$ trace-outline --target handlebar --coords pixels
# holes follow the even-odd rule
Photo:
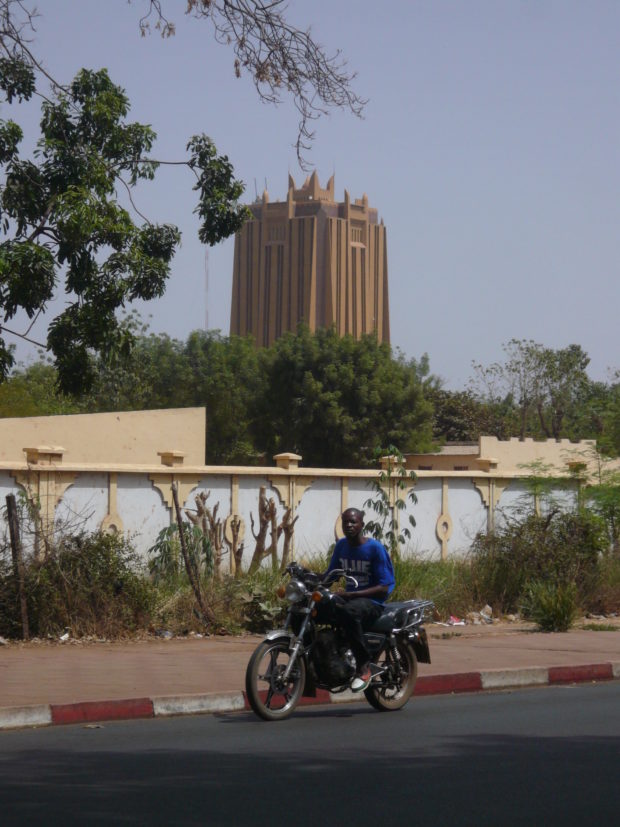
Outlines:
[[[295,562],[292,562],[287,565],[286,570],[291,577],[296,577],[302,579],[310,579],[315,581],[317,585],[329,586],[334,582],[342,577],[347,583],[351,583],[356,589],[359,585],[358,580],[343,569],[334,569],[328,572],[323,576],[303,567]]]
[[[343,569],[334,569],[327,573],[325,577],[322,581],[323,585],[328,585],[343,577],[347,583],[352,583],[356,589],[359,584],[356,578],[349,574]]]

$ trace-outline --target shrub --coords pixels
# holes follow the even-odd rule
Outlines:
[[[210,627],[210,631],[216,630],[221,633],[237,634],[243,631],[259,633],[279,626],[283,619],[283,603],[276,597],[276,590],[282,579],[280,574],[269,567],[257,571],[255,575],[236,578],[228,575],[218,578],[203,576],[201,583],[207,604],[213,612],[214,622]],[[203,633],[206,627],[198,615],[195,596],[185,577],[185,580],[160,580],[158,584],[158,599],[154,614],[154,623],[176,634],[187,634],[192,631]]]
[[[59,546],[50,550],[44,561],[27,560],[24,569],[30,633],[37,637],[57,636],[67,630],[75,637],[90,635],[108,638],[112,638],[147,628],[154,603],[153,588],[141,572],[135,551],[127,541],[120,537],[97,532],[63,539]],[[0,629],[9,636],[19,635],[22,629],[16,598],[0,601]],[[6,567],[0,570],[0,595],[16,594],[12,574]]]
[[[545,516],[531,515],[521,522],[513,522],[490,534],[479,534],[474,541],[471,554],[472,574],[472,592],[475,600],[490,602],[498,612],[512,612],[518,610],[529,584],[543,580],[559,585],[576,584],[578,601],[586,602],[600,580],[600,563],[607,547],[606,529],[602,519],[584,509],[570,514],[554,510]]]
[[[583,607],[596,614],[607,614],[620,612],[620,556],[613,552],[609,552],[602,556],[599,565],[599,576],[598,581],[587,596]]]
[[[577,588],[574,583],[557,583],[545,581],[538,581],[528,587],[523,607],[524,615],[536,622],[539,629],[546,632],[566,632],[572,625],[577,614]]]

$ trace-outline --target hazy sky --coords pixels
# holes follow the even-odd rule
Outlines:
[[[429,353],[431,370],[454,389],[466,386],[473,360],[486,363],[502,358],[501,345],[513,337],[532,339],[555,349],[577,341],[591,355],[590,377],[606,380],[608,368],[620,367],[619,283],[620,221],[620,2],[616,0],[385,0],[292,0],[289,15],[331,51],[340,48],[358,74],[354,89],[369,100],[363,120],[341,111],[319,122],[310,160],[323,186],[334,172],[337,198],[367,196],[387,225],[392,343],[411,358]],[[113,80],[126,89],[132,103],[131,119],[151,124],[159,136],[154,155],[167,160],[181,160],[189,136],[205,131],[231,160],[250,201],[267,186],[272,201],[285,198],[289,171],[299,185],[304,178],[294,154],[297,116],[290,102],[277,108],[260,103],[249,78],[235,79],[232,52],[214,42],[208,22],[184,18],[185,0],[163,0],[164,7],[178,26],[175,38],[139,37],[138,20],[146,4],[141,0],[40,0],[36,50],[56,78],[68,81],[80,67],[107,67]],[[183,339],[195,328],[229,330],[233,240],[209,250],[207,296],[204,247],[197,241],[191,174],[177,168],[167,168],[137,194],[139,207],[153,220],[174,222],[183,230],[183,245],[174,261],[166,297],[141,307],[153,330]]]

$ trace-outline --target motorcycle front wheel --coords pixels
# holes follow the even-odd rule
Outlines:
[[[299,702],[305,683],[306,672],[303,658],[297,658],[287,680],[283,677],[290,659],[290,654],[287,641],[265,641],[258,646],[251,657],[246,670],[246,694],[252,710],[260,717],[267,721],[283,720],[293,712]]]
[[[399,658],[397,661],[389,646],[384,649],[376,662],[384,671],[374,679],[370,685],[364,692],[367,701],[376,709],[382,711],[391,711],[400,709],[407,703],[414,690],[417,677],[417,659],[411,646],[402,641],[397,641],[397,647]]]

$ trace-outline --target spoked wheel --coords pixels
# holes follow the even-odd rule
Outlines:
[[[281,720],[287,717],[293,712],[299,701],[305,684],[305,664],[302,658],[297,659],[286,680],[284,674],[290,659],[290,654],[287,641],[266,641],[259,645],[250,659],[246,672],[246,691],[248,700],[253,711],[265,720]]]
[[[408,701],[414,690],[417,677],[417,659],[411,646],[404,642],[398,640],[397,645],[399,657],[397,662],[391,649],[387,647],[381,654],[376,662],[380,666],[385,669],[370,685],[364,692],[367,700],[376,709],[382,711],[390,711],[402,708]]]

